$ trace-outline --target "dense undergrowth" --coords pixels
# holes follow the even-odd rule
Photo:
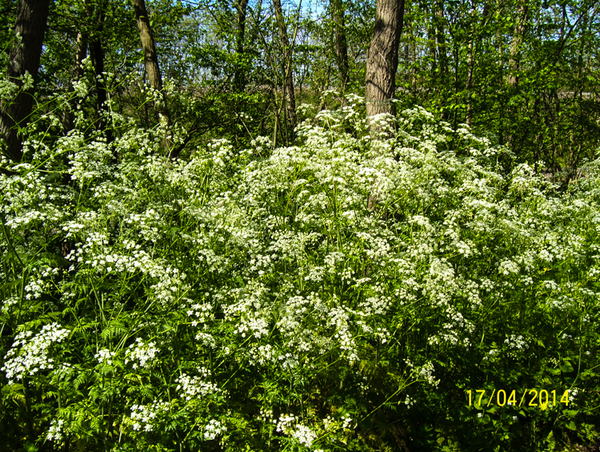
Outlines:
[[[81,126],[50,145],[43,132],[32,132],[26,144],[27,163],[12,166],[17,175],[0,175],[1,216],[0,355],[1,373],[0,450],[241,451],[567,450],[598,443],[600,295],[600,183],[598,170],[591,164],[583,178],[560,190],[524,164],[505,171],[510,155],[462,127],[455,131],[420,108],[401,112],[393,138],[384,132],[392,120],[382,116],[382,137],[369,136],[358,98],[352,97],[344,108],[318,113],[298,127],[298,146],[273,149],[269,138],[257,137],[248,149],[237,150],[226,140],[216,140],[185,158],[170,162],[161,150],[162,130],[142,130],[121,116],[118,136],[108,145],[102,134]]]

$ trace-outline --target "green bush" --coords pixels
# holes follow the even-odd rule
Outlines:
[[[510,156],[462,127],[455,131],[418,107],[399,114],[396,133],[370,137],[358,97],[350,97],[345,108],[319,113],[298,127],[299,145],[272,150],[270,138],[256,137],[249,149],[237,150],[227,140],[215,140],[189,158],[171,161],[160,155],[162,131],[138,129],[124,117],[120,135],[111,143],[83,126],[50,144],[44,135],[32,133],[27,142],[27,163],[12,166],[15,176],[0,175],[2,205],[0,347],[2,394],[0,433],[5,450],[224,451],[562,450],[599,441],[593,410],[599,405],[598,382],[600,240],[599,172],[591,165],[586,176],[562,192],[524,164],[505,174],[502,165]],[[396,130],[391,118],[380,117],[381,130]]]

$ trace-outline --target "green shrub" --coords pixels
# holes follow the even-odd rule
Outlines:
[[[226,140],[215,140],[188,159],[172,161],[160,156],[161,131],[138,129],[125,119],[113,143],[81,127],[51,144],[33,133],[27,142],[27,163],[12,166],[17,176],[0,175],[2,203],[0,344],[2,395],[0,434],[7,450],[185,450],[196,451],[561,450],[599,440],[592,409],[598,406],[600,223],[598,171],[591,167],[586,178],[562,192],[523,164],[506,174],[500,164],[510,157],[464,127],[454,131],[419,108],[402,112],[393,138],[371,137],[357,97],[339,110],[321,112],[298,127],[299,145],[271,150],[269,138],[256,137],[249,149],[237,150]],[[535,389],[555,398],[556,403],[529,407]],[[395,130],[391,118],[380,117],[383,129]],[[515,404],[504,405],[500,389],[509,402],[514,389]]]

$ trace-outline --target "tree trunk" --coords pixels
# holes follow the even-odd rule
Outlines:
[[[342,94],[344,93],[349,82],[349,65],[347,44],[345,22],[345,16],[343,0],[331,0],[331,3],[333,18],[335,41],[335,51],[339,75]]]
[[[366,78],[366,103],[367,113],[369,117],[385,113],[395,115],[395,105],[392,101],[395,91],[395,81],[398,64],[400,36],[402,31],[404,11],[404,0],[377,0],[375,23],[367,57]],[[371,193],[367,200],[367,206],[369,210],[375,209],[378,200],[376,193]],[[370,129],[373,134],[381,132],[379,125],[374,122],[370,122]]]
[[[519,6],[519,15],[514,31],[509,50],[509,59],[508,63],[509,69],[509,73],[507,81],[509,86],[513,88],[516,88],[518,84],[518,79],[517,72],[519,68],[519,61],[521,45],[524,38],[528,12],[526,0],[521,0]]]
[[[104,76],[105,52],[101,41],[104,27],[105,17],[105,10],[108,2],[101,2],[93,6],[89,0],[85,0],[88,23],[91,25],[91,33],[89,45],[89,52],[92,64],[95,72],[97,114],[97,127],[105,132],[108,143],[113,141],[112,131],[104,118],[111,113],[107,104],[108,94]]]
[[[236,49],[236,55],[238,59],[234,75],[234,85],[237,91],[242,92],[245,88],[246,84],[245,67],[240,60],[244,58],[245,48],[245,37],[246,19],[248,0],[238,0],[236,5],[237,11]]]
[[[434,19],[435,23],[435,28],[437,48],[438,58],[440,69],[441,82],[445,86],[447,86],[449,71],[448,57],[447,52],[446,33],[444,25],[444,8],[443,1],[438,0],[436,3],[436,10]]]
[[[366,79],[366,91],[367,115],[372,116],[382,113],[395,114],[395,107],[392,101],[395,90],[395,80],[398,64],[398,51],[403,22],[404,8],[404,0],[378,0],[377,5],[375,23],[367,58]]]
[[[77,36],[76,52],[74,60],[74,66],[72,82],[80,80],[83,75],[83,70],[82,63],[87,54],[88,46],[88,34],[80,31]],[[68,89],[70,96],[69,102],[65,106],[62,123],[65,131],[71,131],[74,127],[74,116],[73,111],[76,107],[77,101],[74,93],[75,91],[73,84],[71,84]]]
[[[92,64],[94,68],[96,84],[97,104],[97,109],[98,115],[106,107],[105,103],[107,99],[107,90],[104,81],[104,51],[99,36],[95,36],[90,43],[90,48],[89,48]],[[100,119],[102,128],[105,126]]]
[[[431,89],[440,97],[439,91],[440,91],[438,80],[438,65],[437,60],[438,60],[436,40],[436,34],[435,25],[436,21],[434,13],[428,10],[425,12],[431,16],[431,20],[427,20],[427,50],[430,56],[430,64],[431,64],[429,72]]]
[[[442,108],[442,120],[449,120],[450,116],[446,108],[451,85],[450,80],[448,52],[447,48],[444,11],[444,4],[442,0],[437,0],[435,5],[436,9],[433,18],[435,34],[435,41],[437,58],[439,65],[439,78],[437,81],[439,96],[439,101]],[[456,45],[456,39],[453,44]]]
[[[291,134],[293,137],[293,131],[297,123],[295,104],[295,93],[292,70],[292,47],[287,33],[287,29],[280,0],[273,0],[274,7],[280,36],[284,50],[284,86],[286,106],[286,115],[288,124],[288,128],[292,131]]]
[[[508,90],[508,94],[509,98],[514,97],[519,89],[519,80],[518,73],[520,61],[521,46],[524,38],[528,13],[527,4],[527,0],[520,0],[517,21],[515,25],[513,36],[510,43],[508,59],[508,74],[507,78]],[[508,131],[506,135],[506,144],[515,153],[521,152],[518,147],[522,148],[523,139],[521,139],[521,146],[517,146],[516,130],[515,129],[518,121],[512,121],[512,124],[509,119]],[[521,113],[516,106],[509,113],[512,118],[516,118],[521,117]]]
[[[49,9],[49,0],[19,0],[14,30],[15,36],[20,36],[21,40],[15,39],[10,54],[10,62],[7,73],[9,80],[15,83],[20,88],[24,87],[20,77],[26,73],[30,74],[35,80],[39,67],[43,41]],[[23,153],[21,140],[18,134],[18,130],[26,126],[32,112],[34,88],[32,87],[26,90],[21,89],[13,102],[3,102],[0,106],[0,132],[6,143],[5,155],[11,160],[17,162],[21,161]]]
[[[151,87],[161,93],[161,97],[156,106],[159,113],[160,121],[168,127],[170,124],[170,115],[167,107],[162,84],[162,80],[157,55],[155,43],[146,7],[144,0],[132,0],[136,17],[137,23],[140,33],[140,37],[144,54],[145,67]]]
[[[467,57],[468,71],[466,83],[467,108],[466,115],[466,123],[470,126],[472,122],[472,104],[473,72],[474,68],[473,49],[473,38],[471,37],[468,44],[468,53]]]
[[[417,96],[417,80],[418,76],[417,63],[417,41],[414,30],[414,24],[411,28],[410,38],[411,48],[411,83],[413,96]]]
[[[498,136],[499,144],[504,145],[506,142],[506,133],[505,108],[502,107],[505,103],[504,76],[504,55],[503,36],[502,31],[499,25],[496,25],[495,38],[495,47],[497,47],[498,62],[497,65],[497,77],[493,79],[497,84],[498,87],[502,87],[501,94],[498,95],[495,103],[499,106],[498,111]],[[495,9],[495,20],[496,24],[500,24],[503,11],[502,8],[502,0],[496,0]]]
[[[472,122],[472,109],[473,111],[472,101],[474,62],[473,52],[474,54],[475,27],[475,23],[476,11],[473,7],[470,12],[471,19],[470,32],[470,36],[468,42],[467,63],[468,67],[468,71],[466,83],[467,108],[466,117],[466,123],[470,126]],[[484,10],[484,16],[486,14]]]

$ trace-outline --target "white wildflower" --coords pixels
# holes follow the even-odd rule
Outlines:
[[[153,430],[153,427],[159,414],[165,413],[169,411],[170,406],[169,402],[155,401],[149,405],[138,405],[136,404],[131,407],[131,418],[133,422],[132,430],[149,432]]]
[[[227,431],[226,427],[216,420],[212,419],[205,425],[204,430],[204,439],[208,441],[213,440]]]
[[[139,367],[145,368],[151,365],[159,351],[154,342],[144,343],[141,338],[137,338],[135,343],[131,344],[126,354],[125,364],[126,363],[132,362],[134,370]]]
[[[307,447],[311,447],[312,443],[313,443],[317,436],[315,432],[313,432],[310,428],[305,426],[301,424],[297,424],[291,435],[299,441],[299,442]]]
[[[211,377],[208,370],[204,368],[200,368],[199,371],[202,375],[202,377],[196,376],[190,376],[184,373],[177,379],[178,385],[176,389],[182,391],[181,396],[182,397],[189,401],[190,400],[219,392],[220,390],[214,383],[204,380]]]
[[[12,347],[5,356],[5,364],[0,370],[4,371],[9,382],[21,380],[26,376],[31,376],[42,370],[54,368],[54,360],[48,356],[52,344],[61,342],[68,336],[69,332],[56,323],[52,323],[42,327],[41,331],[35,335],[30,331],[22,332],[17,334],[13,343]]]
[[[48,430],[46,437],[46,441],[58,441],[62,440],[63,436],[63,430],[64,420],[53,420]]]
[[[95,357],[98,361],[100,363],[104,363],[108,365],[112,365],[112,358],[117,354],[113,351],[108,350],[110,349],[100,349],[95,355]]]

